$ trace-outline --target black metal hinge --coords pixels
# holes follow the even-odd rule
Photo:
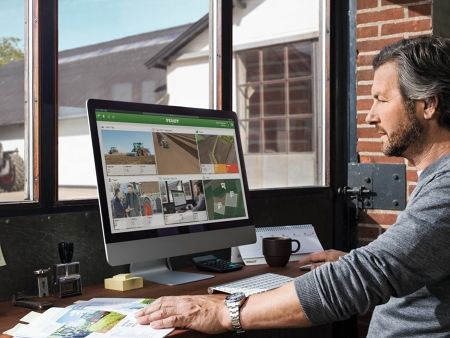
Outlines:
[[[338,189],[338,193],[344,195],[348,196],[349,205],[353,205],[359,209],[374,209],[403,210],[406,205],[406,166],[403,164],[380,164],[358,163],[349,163],[348,170],[348,186]]]

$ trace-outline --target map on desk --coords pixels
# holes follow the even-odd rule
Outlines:
[[[153,299],[117,298],[95,298],[88,301],[74,304],[65,308],[58,308],[56,307],[48,309],[29,324],[20,328],[19,330],[15,332],[14,337],[33,338],[41,338],[48,337],[52,338],[73,337],[86,337],[90,338],[107,337],[117,337],[121,338],[130,337],[145,337],[160,338],[164,337],[174,330],[173,328],[156,330],[147,325],[141,325],[137,323],[135,318],[134,313],[153,301]]]

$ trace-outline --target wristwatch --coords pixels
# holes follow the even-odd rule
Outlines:
[[[230,313],[232,325],[235,330],[237,333],[241,333],[245,332],[242,327],[240,321],[240,307],[243,305],[247,298],[243,292],[239,292],[228,295],[224,300],[224,301],[228,308]]]

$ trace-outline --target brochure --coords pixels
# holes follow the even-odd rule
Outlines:
[[[134,313],[153,301],[155,299],[115,298],[95,298],[88,301],[74,304],[65,308],[60,308],[54,307],[49,309],[29,324],[22,327],[14,333],[14,337],[25,338],[43,338],[47,337],[54,338],[70,337],[77,338],[87,337],[91,338],[102,337],[113,337],[117,338],[142,337],[160,338],[164,337],[174,330],[173,328],[156,330],[147,325],[141,325],[137,323],[134,317]]]

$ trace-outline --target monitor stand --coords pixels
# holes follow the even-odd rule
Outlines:
[[[169,269],[170,263],[168,258],[166,259],[161,259],[143,262],[131,263],[130,268],[130,272],[136,277],[142,277],[144,280],[160,284],[169,285],[178,285],[203,280],[215,277],[212,275],[174,271]]]

